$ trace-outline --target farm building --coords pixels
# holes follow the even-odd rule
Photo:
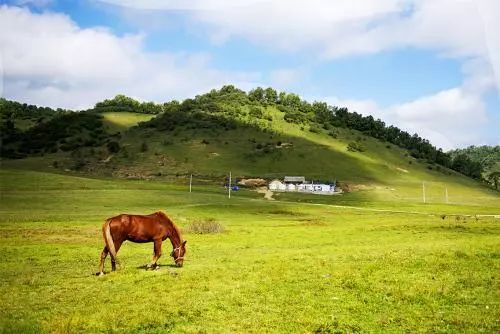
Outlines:
[[[302,184],[306,182],[305,179],[305,177],[301,176],[285,176],[284,179],[284,183],[289,184]]]
[[[286,184],[285,184],[279,180],[274,180],[270,182],[269,186],[269,190],[276,191],[286,191]]]
[[[305,180],[305,177],[301,176],[285,176],[283,181],[275,179],[269,183],[269,190],[274,191],[300,192],[305,192],[325,194],[330,194],[335,192],[335,184],[329,184],[309,182]]]

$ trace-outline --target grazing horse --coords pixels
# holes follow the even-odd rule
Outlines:
[[[138,243],[154,242],[154,255],[151,263],[147,265],[147,268],[158,268],[157,262],[161,255],[162,242],[169,237],[173,247],[171,254],[177,266],[182,267],[184,256],[186,250],[185,246],[187,241],[183,241],[178,228],[163,212],[160,211],[149,215],[135,215],[123,214],[107,219],[102,227],[105,245],[100,257],[100,265],[98,275],[104,275],[104,265],[108,252],[111,256],[112,270],[116,271],[116,256],[123,242],[127,240]]]

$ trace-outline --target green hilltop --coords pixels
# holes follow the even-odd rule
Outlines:
[[[498,202],[498,193],[480,181],[484,175],[481,165],[467,156],[445,153],[417,135],[411,135],[393,126],[386,126],[384,122],[320,102],[310,103],[293,94],[258,88],[247,93],[232,86],[225,86],[220,89],[179,102],[173,101],[161,104],[139,102],[122,95],[96,104],[94,108],[76,113],[66,110],[34,107],[2,99],[0,105],[2,120],[2,154],[4,168],[18,168],[82,174],[100,177],[114,177],[185,182],[191,173],[197,182],[222,184],[230,170],[237,179],[256,177],[270,179],[291,175],[303,175],[307,179],[328,182],[337,181],[344,191],[354,194],[346,197],[356,201],[384,200],[393,201],[422,201],[422,182],[426,188],[427,202],[481,203],[495,206]],[[291,194],[281,194],[282,198],[297,199]],[[458,155],[460,164],[455,161]]]

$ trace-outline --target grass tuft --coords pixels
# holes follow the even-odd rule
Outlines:
[[[184,233],[201,234],[210,234],[221,233],[225,231],[224,226],[218,222],[213,218],[208,218],[204,220],[198,220],[191,223],[184,229]]]

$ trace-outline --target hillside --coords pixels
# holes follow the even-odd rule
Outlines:
[[[386,127],[383,122],[320,103],[309,104],[292,94],[278,93],[272,90],[255,90],[247,94],[231,86],[181,102],[174,101],[161,105],[141,103],[122,96],[97,104],[95,108],[77,114],[63,111],[53,117],[15,132],[25,133],[7,143],[13,157],[21,159],[3,161],[4,168],[19,168],[127,178],[165,180],[183,182],[193,173],[196,183],[222,184],[230,170],[236,178],[261,177],[269,179],[286,175],[304,175],[308,179],[327,181],[338,181],[344,190],[356,194],[349,197],[356,201],[380,200],[417,202],[422,200],[422,181],[426,184],[426,198],[427,202],[444,203],[446,190],[452,203],[467,203],[472,200],[498,202],[498,194],[477,182],[446,167],[452,165],[447,155],[416,135],[411,136],[394,127]],[[5,104],[2,113],[4,129],[6,109]]]

